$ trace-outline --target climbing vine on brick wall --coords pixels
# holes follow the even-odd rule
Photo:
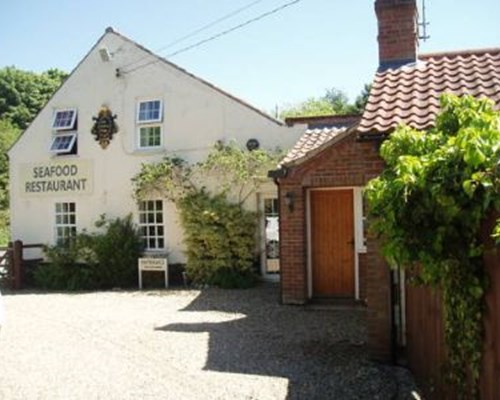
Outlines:
[[[437,118],[436,127],[429,132],[421,132],[402,126],[381,146],[381,155],[387,165],[381,176],[371,181],[366,191],[373,230],[383,238],[383,251],[391,264],[410,267],[419,266],[419,278],[422,283],[432,285],[442,290],[444,307],[445,337],[448,349],[447,374],[452,383],[465,398],[477,397],[483,341],[482,319],[484,296],[487,286],[482,259],[483,249],[479,234],[485,218],[500,209],[500,113],[494,111],[492,102],[468,97],[443,96],[441,100],[442,111]],[[500,220],[492,235],[500,236]],[[469,379],[473,385],[466,385]]]

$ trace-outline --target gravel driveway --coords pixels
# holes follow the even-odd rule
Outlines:
[[[411,399],[412,379],[405,370],[373,363],[366,359],[364,319],[365,310],[324,310],[278,305],[278,286],[264,285],[251,290],[190,290],[106,292],[76,294],[4,293],[7,322],[0,332],[0,399],[226,399]]]

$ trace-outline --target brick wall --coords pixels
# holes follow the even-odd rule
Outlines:
[[[377,15],[378,23],[379,59],[382,67],[398,61],[415,61],[417,56],[418,42],[417,8],[415,0],[377,0],[375,3],[375,10]]]
[[[286,304],[303,304],[308,301],[307,262],[307,240],[306,197],[307,189],[315,188],[363,186],[371,179],[379,175],[383,168],[383,163],[378,154],[378,144],[374,142],[358,142],[353,133],[300,165],[289,169],[286,178],[279,179],[280,211],[280,253],[282,301]],[[379,254],[378,245],[374,238],[368,237],[366,254],[359,254],[360,288],[360,298],[367,301],[368,309],[368,323],[370,347],[375,358],[387,360],[390,356],[391,330],[390,301],[390,282],[389,269]],[[287,193],[293,193],[294,201],[293,212],[288,209],[285,199]]]

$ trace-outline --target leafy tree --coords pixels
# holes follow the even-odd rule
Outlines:
[[[8,120],[0,119],[0,209],[4,209],[8,208],[8,161],[7,152],[18,137],[21,131]]]
[[[383,238],[383,252],[393,265],[413,267],[423,283],[442,289],[449,378],[465,398],[474,398],[477,391],[482,350],[482,315],[486,282],[482,260],[483,247],[480,237],[480,230],[484,219],[500,208],[500,113],[494,111],[492,102],[488,100],[477,100],[469,96],[462,97],[444,96],[441,100],[442,111],[437,119],[435,128],[429,132],[419,132],[407,127],[401,127],[381,146],[381,156],[387,164],[383,174],[370,182],[366,191],[372,228]],[[493,233],[499,235],[500,222]],[[467,388],[467,382],[473,382],[472,387]]]
[[[4,119],[8,119],[16,126],[21,129],[25,129],[49,99],[55,91],[67,77],[66,73],[57,69],[51,69],[40,74],[21,70],[14,67],[5,67],[0,70],[0,118]]]
[[[351,104],[346,94],[342,91],[335,88],[327,89],[324,95],[320,97],[312,97],[301,103],[287,107],[281,112],[280,117],[283,119],[289,117],[293,117],[331,115],[341,115],[361,113],[368,99],[368,97],[371,86],[367,84],[361,93],[356,99],[354,104]]]
[[[8,237],[8,160],[6,152],[18,137],[21,131],[27,127],[67,76],[65,72],[55,69],[51,69],[40,74],[21,70],[14,67],[0,68],[0,242],[6,242]]]
[[[362,113],[368,101],[368,100],[372,85],[370,84],[365,84],[360,94],[356,97],[354,105],[356,112],[361,113]]]

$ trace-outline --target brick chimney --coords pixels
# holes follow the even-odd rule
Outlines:
[[[417,58],[418,42],[418,12],[416,0],[375,0],[375,9],[378,21],[379,62],[379,70],[384,70],[390,68],[395,68],[410,63],[415,62]]]

